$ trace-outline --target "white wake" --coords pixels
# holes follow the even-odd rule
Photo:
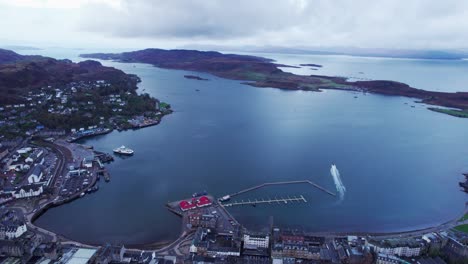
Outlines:
[[[339,171],[336,166],[335,164],[332,164],[330,171],[330,172],[332,176],[338,193],[340,200],[343,200],[345,195],[346,189],[341,179]]]

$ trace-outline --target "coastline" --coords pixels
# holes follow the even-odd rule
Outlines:
[[[410,234],[416,232],[421,232],[430,230],[434,228],[439,228],[452,221],[448,221],[448,222],[438,225],[422,229],[417,229],[412,231],[390,232],[377,232],[373,233],[361,232],[337,233],[327,232],[328,235],[332,234],[336,235],[343,234],[351,235],[349,234],[364,234],[372,236],[376,236],[380,235],[382,236],[391,235]],[[164,247],[176,241],[171,242],[171,241],[164,240],[162,241],[158,241],[150,243],[142,244],[129,245],[129,246],[146,250],[151,249],[159,249],[160,247]],[[70,202],[79,197],[75,197],[75,198],[65,202],[58,204],[54,204],[49,207],[45,208],[41,215],[46,211],[51,208]],[[81,243],[77,241],[70,240],[62,243]],[[99,246],[88,244],[91,247],[99,247]],[[36,219],[41,216],[39,215],[33,219]],[[336,89],[339,90],[344,90],[342,89]],[[156,125],[155,123],[151,125]],[[95,134],[91,136],[96,136]],[[319,232],[315,234],[320,234]]]
[[[124,63],[145,63],[159,68],[207,73],[222,78],[241,81],[245,84],[256,87],[266,87],[290,90],[319,91],[323,89],[334,89],[379,94],[389,96],[400,96],[418,99],[423,103],[430,105],[454,108],[459,110],[468,109],[468,92],[437,92],[414,88],[404,83],[386,80],[371,80],[349,81],[345,78],[316,75],[298,75],[283,71],[278,67],[285,67],[267,58],[233,54],[225,54],[218,52],[208,52],[193,50],[178,50],[146,49],[137,51],[118,53],[104,53],[80,54],[81,58],[93,58]]]

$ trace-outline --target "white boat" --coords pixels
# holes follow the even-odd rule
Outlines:
[[[113,152],[118,153],[116,154],[129,155],[133,155],[134,153],[134,151],[133,150],[122,145],[122,146],[113,150]]]

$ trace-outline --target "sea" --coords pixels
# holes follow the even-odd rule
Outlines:
[[[174,113],[164,117],[159,125],[133,131],[115,132],[81,141],[99,151],[111,153],[113,148],[124,145],[133,149],[136,155],[129,157],[115,157],[115,161],[107,166],[112,178],[109,183],[101,182],[99,191],[64,205],[49,210],[35,221],[36,225],[80,242],[96,244],[107,243],[137,245],[173,240],[181,233],[181,219],[164,208],[167,202],[191,197],[192,193],[205,191],[218,197],[267,182],[295,180],[310,180],[338,194],[331,196],[309,185],[270,186],[232,198],[240,200],[303,196],[308,202],[237,207],[228,209],[248,230],[267,230],[271,224],[283,228],[314,232],[398,232],[435,226],[460,216],[464,210],[468,195],[459,190],[458,183],[468,171],[468,120],[429,111],[427,106],[409,98],[330,90],[319,92],[291,91],[269,88],[255,88],[207,74],[157,68],[147,64],[100,61],[105,64],[142,77],[138,90],[171,104]],[[468,61],[398,59],[311,55],[256,53],[251,55],[267,57],[287,65],[318,64],[323,67],[281,68],[295,73],[341,76],[357,80],[392,80],[407,83],[414,87],[428,90],[449,92],[468,91]],[[116,52],[121,50],[91,50],[54,48],[22,52],[80,61],[79,53],[98,52]],[[202,81],[183,78],[186,74],[197,75],[210,80]]]

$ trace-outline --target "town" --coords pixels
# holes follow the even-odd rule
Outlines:
[[[31,90],[22,98],[27,102],[15,104],[8,104],[0,106],[0,133],[3,141],[7,141],[8,147],[15,144],[8,141],[23,137],[37,136],[45,138],[69,135],[73,141],[85,136],[108,133],[113,129],[122,130],[140,128],[158,124],[162,116],[171,112],[170,105],[152,98],[147,94],[140,95],[130,88],[119,88],[113,83],[102,80],[86,81],[72,82],[65,85],[48,86]],[[135,82],[139,81],[138,77],[133,76]]]

